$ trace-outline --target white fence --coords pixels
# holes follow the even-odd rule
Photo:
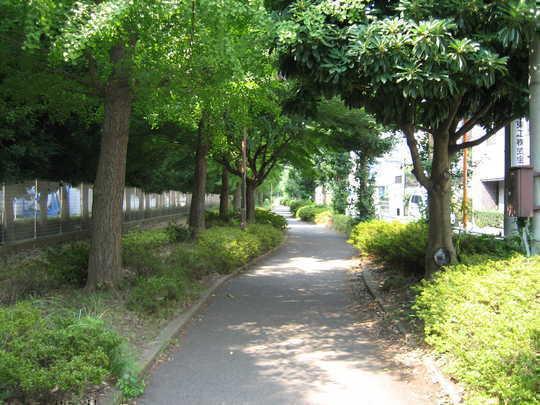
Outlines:
[[[33,180],[17,184],[3,185],[0,190],[0,244],[7,244],[19,241],[44,238],[89,229],[92,210],[92,186],[88,184],[71,185],[64,183]],[[192,195],[176,191],[168,191],[160,194],[150,193],[144,193],[141,189],[128,187],[124,191],[124,222],[129,222],[176,214],[188,213]],[[219,195],[208,194],[205,201],[208,208],[219,205]]]

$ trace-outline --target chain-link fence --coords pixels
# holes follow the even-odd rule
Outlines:
[[[7,244],[19,241],[44,238],[89,229],[92,210],[92,186],[88,184],[73,185],[60,182],[53,182],[33,180],[11,185],[2,185],[0,192],[0,244]],[[124,191],[124,222],[129,222],[177,214],[188,214],[192,195],[176,191],[168,191],[160,194],[152,193],[144,193],[141,189],[128,187]],[[207,194],[205,202],[208,208],[219,205],[219,195]]]

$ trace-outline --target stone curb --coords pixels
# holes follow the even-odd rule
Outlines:
[[[460,390],[456,388],[455,384],[445,377],[431,357],[423,358],[423,362],[435,381],[437,382],[449,399],[452,404],[459,404],[463,403],[463,399]],[[361,271],[362,279],[368,290],[384,313],[389,313],[379,292],[379,288],[377,284],[374,280],[370,269],[366,267],[365,263],[361,263],[363,270]],[[409,339],[410,333],[406,324],[399,319],[396,325],[398,329],[404,336],[406,341]]]
[[[221,277],[213,283],[193,305],[188,310],[181,313],[169,322],[161,331],[156,339],[137,361],[137,366],[140,371],[138,376],[143,377],[149,370],[161,353],[166,349],[173,337],[177,335],[201,310],[212,298],[215,291],[229,280],[245,272],[261,261],[274,253],[285,245],[289,236],[285,229],[283,241],[277,246],[240,267],[230,274]],[[111,387],[110,391],[104,397],[100,399],[99,404],[106,405],[117,405],[122,404],[123,399],[122,394],[116,387]]]

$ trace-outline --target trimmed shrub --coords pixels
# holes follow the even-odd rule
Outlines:
[[[314,222],[316,215],[328,210],[327,206],[321,205],[310,204],[310,205],[303,206],[298,209],[295,216],[303,221],[310,222]]]
[[[414,222],[406,224],[398,222],[389,222],[377,220],[373,220],[360,223],[354,227],[351,233],[349,242],[359,249],[362,253],[373,257],[388,264],[406,271],[423,274],[424,270],[425,251],[427,247],[427,224],[423,222]],[[477,262],[487,255],[492,259],[496,258],[501,259],[508,258],[519,253],[519,243],[515,240],[506,240],[487,235],[458,234],[454,236],[454,242],[459,261],[468,263]]]
[[[317,213],[315,216],[314,223],[319,224],[331,226],[333,222],[333,218],[334,214],[329,210],[324,210],[324,211]]]
[[[496,211],[474,211],[473,213],[474,221],[477,226],[482,228],[488,226],[490,227],[503,228],[504,224],[504,213]]]
[[[294,200],[290,201],[289,206],[292,216],[296,217],[297,211],[302,207],[308,205],[312,205],[313,203],[312,201],[306,200]]]
[[[255,222],[258,224],[266,224],[271,225],[276,228],[282,230],[287,227],[287,221],[283,216],[276,214],[269,210],[257,208],[255,212]]]
[[[360,223],[354,227],[351,233],[349,242],[359,249],[362,254],[373,256],[377,259],[409,272],[424,273],[424,265],[425,251],[427,244],[427,224],[420,222],[416,222],[405,224],[398,222],[389,222],[377,220],[373,220]]]
[[[226,227],[214,227],[201,232],[197,241],[197,247],[203,250],[207,256],[212,259],[212,263],[215,267],[211,270],[223,273],[229,273],[237,267],[247,262],[261,252],[261,243],[254,234],[245,232],[238,228]]]
[[[265,224],[252,224],[247,227],[247,232],[253,235],[260,241],[261,247],[261,253],[269,250],[275,247],[281,243],[283,239],[283,232],[275,227],[271,225]]]
[[[480,264],[452,266],[436,275],[432,281],[423,281],[418,288],[418,294],[414,308],[416,315],[424,321],[426,339],[438,352],[448,354],[448,371],[468,386],[470,393],[468,400],[472,403],[498,403],[492,399],[497,398],[499,403],[512,404],[539,403],[540,361],[538,354],[540,344],[540,258],[522,258],[508,260],[488,261]]]
[[[74,394],[80,394],[89,384],[99,384],[115,370],[119,369],[118,364],[122,340],[117,334],[105,327],[102,321],[91,317],[76,318],[60,317],[43,317],[39,311],[28,303],[20,303],[12,307],[0,309],[0,384],[0,401],[16,397],[26,404],[35,401],[43,403],[53,403]]]

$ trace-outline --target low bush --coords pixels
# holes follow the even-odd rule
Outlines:
[[[179,224],[172,222],[165,228],[169,241],[173,243],[189,241],[192,237],[192,232],[187,225]]]
[[[329,210],[325,210],[316,214],[315,217],[314,222],[317,224],[331,226],[333,222],[333,218],[334,214]]]
[[[349,241],[363,253],[369,255],[388,264],[406,271],[423,274],[424,270],[425,251],[427,247],[427,237],[428,231],[427,224],[423,222],[402,223],[373,220],[362,222],[353,227]],[[476,262],[487,256],[500,259],[508,258],[519,253],[519,243],[515,240],[506,240],[487,235],[458,234],[454,236],[454,242],[459,261],[470,263]]]
[[[55,316],[43,317],[39,310],[26,303],[20,303],[12,307],[0,309],[0,400],[17,399],[25,403],[53,403],[70,396],[80,394],[88,385],[99,384],[115,371],[119,372],[122,340],[117,334],[106,328],[101,320],[91,317],[75,318]]]
[[[275,227],[271,225],[265,224],[252,224],[247,227],[247,232],[253,235],[260,241],[261,247],[261,252],[267,251],[275,247],[281,243],[283,239],[283,232]]]
[[[507,260],[491,261],[473,265],[456,265],[438,273],[432,281],[425,281],[420,284],[414,309],[418,317],[424,321],[426,339],[438,352],[448,354],[448,371],[468,386],[470,393],[468,401],[474,403],[532,404],[539,402],[540,362],[538,355],[540,344],[540,258],[521,258]]]
[[[186,281],[181,277],[168,275],[155,276],[140,278],[130,293],[127,303],[128,308],[141,313],[154,314],[185,297],[186,292],[188,288]]]
[[[503,228],[504,220],[504,213],[496,211],[474,211],[473,214],[474,221],[477,226],[481,228],[489,226],[490,227]]]
[[[205,222],[206,228],[210,228],[216,226],[225,226],[230,225],[233,220],[234,219],[239,216],[239,213],[230,212],[225,219],[221,217],[218,210],[205,210]]]
[[[332,228],[338,232],[347,235],[347,236],[351,234],[353,227],[357,221],[353,218],[349,216],[341,214],[334,214],[332,220]]]
[[[309,204],[311,205],[306,205],[299,208],[296,213],[296,217],[303,221],[310,222],[314,222],[316,215],[328,210],[327,206],[321,205]]]
[[[313,204],[313,202],[308,200],[292,200],[291,202],[290,200],[289,206],[292,216],[296,216],[298,209],[299,209],[304,206]]]
[[[257,237],[251,233],[245,232],[238,228],[226,227],[214,227],[201,232],[197,241],[197,247],[203,250],[207,256],[212,258],[212,263],[214,267],[212,270],[221,273],[228,273],[257,255],[261,252],[261,243]]]
[[[282,230],[287,227],[287,221],[283,216],[276,214],[269,210],[257,208],[255,212],[255,222],[258,224],[266,224],[271,225],[276,228]]]
[[[409,272],[424,273],[424,263],[425,251],[427,244],[427,225],[422,222],[417,222],[406,224],[398,222],[389,222],[378,220],[373,220],[360,223],[354,227],[351,233],[349,242],[359,249],[362,254],[373,256],[377,259]]]

